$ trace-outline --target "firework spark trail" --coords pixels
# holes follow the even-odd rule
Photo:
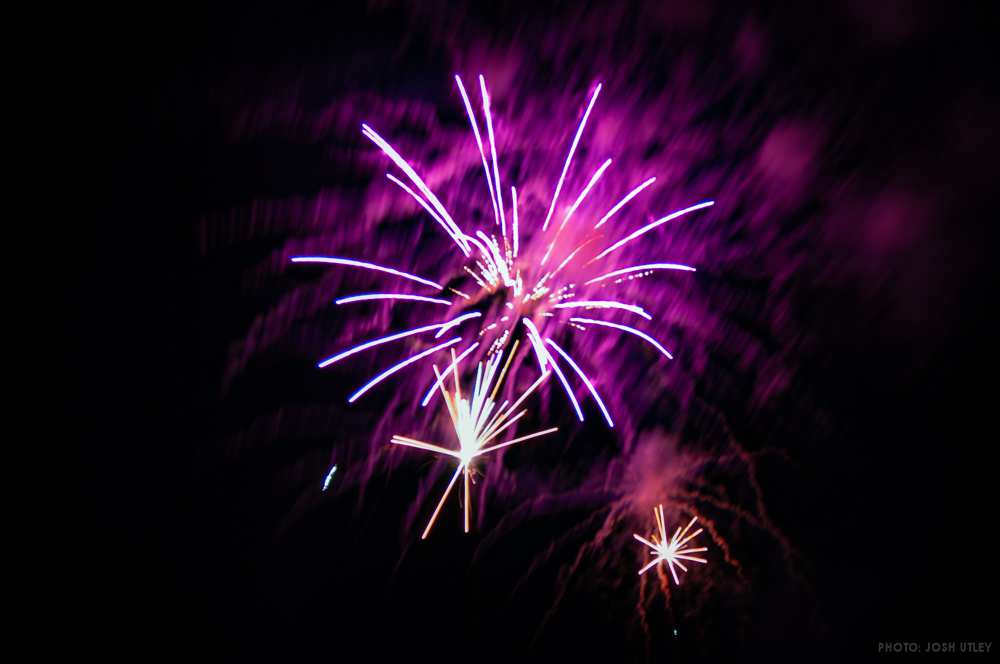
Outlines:
[[[586,558],[595,554],[614,534],[614,521],[610,516],[616,506],[613,504],[608,506],[608,511],[595,535],[581,546],[572,560],[561,572],[562,582],[552,604],[539,623],[533,639],[537,640],[555,613],[565,596],[569,588],[568,580],[574,577],[581,564]],[[578,528],[583,529],[590,525],[590,522],[598,519],[604,510],[599,510],[579,524]],[[518,586],[525,580],[532,570],[531,569],[518,581]],[[565,534],[563,538],[569,538],[577,528]]]
[[[345,358],[373,347],[432,330],[438,330],[441,334],[436,335],[436,339],[446,330],[459,324],[465,320],[479,316],[479,312],[474,312],[449,321],[428,325],[379,338],[357,345],[328,358],[318,364],[318,368],[325,368]]]
[[[484,76],[480,74],[479,78],[484,114],[486,119],[492,159],[495,182],[495,190],[497,198],[497,205],[499,212],[502,236],[506,239],[506,225],[498,163],[497,153],[494,136],[492,119],[492,115],[490,109],[490,101],[485,82]]]
[[[634,313],[648,320],[652,320],[652,316],[647,313],[642,307],[614,301],[578,300],[562,302],[553,306],[557,309],[584,308],[590,309],[595,308],[618,309]]]
[[[519,245],[518,205],[517,192],[516,187],[511,186],[512,194],[513,227],[513,256],[515,259],[518,257]]]
[[[625,238],[615,243],[597,255],[596,260],[604,257],[628,243],[663,224],[694,211],[710,207],[714,205],[714,201],[706,201],[675,212],[674,212],[651,223],[634,232]]]
[[[569,355],[569,354],[550,339],[546,339],[545,342],[552,346],[574,370],[587,387],[594,398],[605,418],[610,429],[615,426],[608,410],[591,381],[573,359]]]
[[[499,215],[497,202],[488,166],[478,125],[467,94],[460,76],[456,74],[455,79],[465,106],[479,151],[490,196],[493,207],[495,222],[499,225]]]
[[[536,326],[528,319],[525,318],[522,321],[528,331],[528,337],[535,353],[539,366],[540,371],[544,372],[549,364],[549,355],[542,344],[540,335]]]
[[[783,452],[769,448],[761,449],[755,453],[748,450],[742,445],[730,426],[726,412],[698,397],[699,404],[715,413],[718,422],[725,434],[727,445],[734,450],[733,455],[746,468],[746,477],[754,498],[756,516],[745,510],[737,510],[727,505],[727,509],[754,526],[768,533],[777,540],[781,547],[783,555],[798,579],[804,586],[808,585],[806,579],[796,571],[794,563],[797,553],[791,542],[772,520],[765,504],[764,493],[757,477],[757,456],[774,452],[787,463],[791,461]],[[715,500],[715,505],[724,504],[724,500],[712,497],[706,500]],[[724,552],[729,555],[728,549]]]
[[[665,356],[669,359],[673,359],[672,355],[657,341],[648,335],[634,328],[628,326],[595,319],[579,317],[572,317],[569,321],[586,324],[592,324],[616,329],[633,334],[647,341]]]
[[[744,571],[741,563],[732,553],[728,544],[721,535],[717,526],[713,520],[709,518],[701,511],[691,504],[685,504],[685,509],[691,513],[703,524],[706,531],[709,536],[722,553],[724,561],[729,564],[733,568],[740,579],[744,579]],[[783,537],[779,531],[769,531],[774,537]]]
[[[379,146],[410,179],[424,195],[429,203],[434,207],[444,228],[467,257],[471,253],[465,235],[457,225],[434,193],[430,190],[419,176],[399,153],[371,128],[366,124],[362,124],[363,134]]]
[[[612,159],[608,158],[595,172],[588,183],[568,210],[558,228],[555,236],[548,247],[540,262],[543,266],[547,261],[555,247],[560,235],[573,215],[592,189],[600,179],[604,172],[612,164]]]
[[[531,321],[526,318],[522,320],[528,330],[529,337],[531,338],[533,347],[537,355],[540,366],[543,370],[546,366],[551,366],[563,386],[564,390],[572,405],[580,422],[584,422],[584,416],[575,395],[566,378],[552,355],[546,349],[539,333],[537,329]]]
[[[330,469],[325,477],[322,488],[321,490],[325,492],[328,488],[333,476],[337,470],[337,466],[335,463]]]
[[[348,402],[352,403],[380,382],[402,369],[432,354],[462,341],[461,337],[456,337],[446,342],[428,349],[394,365],[376,376],[356,391],[348,398]]]
[[[451,306],[452,302],[448,300],[408,294],[394,293],[372,293],[368,294],[362,294],[335,299],[335,304],[340,305],[354,302],[380,300],[405,300],[446,305]]]
[[[454,239],[456,238],[454,231],[444,220],[431,206],[425,199],[415,192],[407,185],[399,179],[390,173],[386,173],[386,178],[401,188],[419,204],[438,224],[442,226],[447,233]],[[463,246],[459,245],[461,249],[465,250]]]
[[[479,346],[479,342],[475,342],[460,353],[455,360],[445,368],[444,373],[446,375],[453,370],[457,363],[461,361]],[[426,407],[436,393],[438,384],[435,377],[432,381],[420,403],[421,407]]]
[[[503,364],[503,370],[497,375],[504,353],[496,353],[485,363],[478,363],[474,388],[468,398],[463,398],[459,378],[459,358],[453,357],[451,368],[455,388],[449,393],[446,388],[444,376],[434,367],[438,387],[443,397],[458,444],[457,449],[450,449],[434,443],[429,443],[405,436],[394,435],[391,440],[393,444],[420,449],[456,459],[458,464],[420,538],[426,539],[460,475],[463,479],[464,497],[464,529],[467,533],[470,528],[471,497],[470,484],[474,460],[489,453],[523,442],[553,433],[559,429],[554,427],[518,437],[499,443],[489,444],[526,414],[526,410],[515,412],[520,406],[547,378],[549,374],[544,373],[508,407],[506,400],[498,409],[494,398],[505,377],[509,364]]]
[[[647,601],[646,576],[640,577],[639,592],[638,598],[636,603],[637,613],[641,630],[643,634],[646,647],[647,659],[651,640],[651,634],[646,605]]]
[[[434,338],[440,338],[449,329],[458,325],[467,320],[480,317],[482,314],[479,312],[471,312],[466,314],[461,315],[441,326],[437,333],[435,333]]]
[[[316,263],[335,264],[351,266],[388,273],[418,282],[434,288],[441,291],[444,287],[437,283],[418,276],[386,267],[358,260],[335,257],[319,256],[297,256],[290,259],[292,263]]]
[[[650,186],[656,181],[656,176],[649,178],[631,191],[622,199],[617,203],[595,224],[594,229],[598,229],[603,225],[634,198],[645,189]]]
[[[694,272],[696,269],[690,266],[672,263],[654,263],[640,265],[619,269],[591,279],[585,282],[585,286],[596,283],[618,276],[638,272],[644,272],[649,273],[655,270],[677,270]]]
[[[563,167],[556,189],[542,228],[543,231],[547,230],[550,221],[561,192],[561,190],[578,144],[582,135],[584,128],[602,87],[599,83],[595,89],[590,102],[579,125]]]

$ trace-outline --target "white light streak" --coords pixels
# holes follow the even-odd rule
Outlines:
[[[474,114],[467,94],[461,79],[456,73],[455,78],[467,112],[481,157],[492,204],[496,223],[499,225],[499,218],[497,202],[483,146],[482,140]]]
[[[598,229],[623,207],[643,190],[654,183],[657,178],[651,177],[635,188],[620,201],[607,213],[597,223],[593,228]]]
[[[568,381],[555,360],[545,347],[537,329],[529,319],[523,317],[522,321],[528,329],[528,333],[543,370],[547,366],[551,365],[562,385],[577,415],[579,421],[584,422],[584,416],[578,402]]]
[[[585,285],[593,284],[614,277],[635,272],[658,270],[678,270],[695,272],[696,268],[685,265],[673,263],[653,263],[628,267],[613,271],[589,280],[585,282]]]
[[[434,353],[461,341],[462,339],[458,337],[424,351],[392,366],[381,373],[360,388],[348,398],[348,403],[352,403],[376,385],[393,374],[409,365],[422,359]]]
[[[459,354],[455,360],[444,369],[444,374],[448,374],[457,364],[476,348],[480,345],[480,342],[475,342]],[[437,394],[437,382],[435,378],[431,383],[424,397],[421,402],[421,407],[426,407],[435,394]]]
[[[706,208],[714,205],[714,201],[706,201],[678,211],[657,220],[638,230],[601,252],[595,259],[601,259],[608,254],[634,239],[657,227],[674,219],[696,210]]]
[[[443,323],[437,323],[408,330],[398,333],[369,341],[341,352],[324,360],[318,364],[318,368],[324,368],[349,356],[376,346],[417,334],[436,329],[448,329],[462,322],[463,320],[480,315],[477,311]]]
[[[480,73],[479,78],[483,103],[483,108],[486,121],[493,165],[493,169],[495,181],[495,185],[494,189],[497,196],[497,204],[499,211],[502,237],[506,237],[506,226],[501,184],[498,165],[498,159],[495,142],[490,104],[490,99],[486,87],[484,76]]]
[[[597,403],[610,428],[614,428],[614,423],[607,408],[592,383],[583,371],[563,349],[550,339],[546,339],[546,343],[552,346],[570,365],[585,384]]]
[[[337,465],[333,465],[326,476],[323,483],[322,491],[326,491],[330,483],[333,476],[337,470]]]
[[[447,300],[409,294],[391,293],[372,293],[368,294],[362,294],[335,299],[335,304],[339,305],[362,301],[383,300],[404,300],[438,304],[449,306],[453,303]]]
[[[601,90],[602,85],[598,84],[582,119],[579,125],[567,157],[561,174],[551,203],[543,225],[543,231],[547,229],[560,194],[563,184],[574,154],[591,111]]]
[[[419,276],[367,262],[344,258],[321,256],[299,256],[289,259],[294,263],[312,263],[333,264],[364,268],[375,271],[379,271],[391,274],[415,281],[443,291],[443,286],[435,282]]]
[[[464,242],[464,235],[440,201],[414,170],[396,150],[368,125],[363,123],[362,126],[363,134],[379,146],[410,179],[424,195],[445,222],[455,240],[467,257],[469,254],[469,248]]]
[[[464,252],[465,248],[459,237],[430,205],[418,194],[403,182],[390,173],[386,173],[386,177],[400,187],[422,206],[428,213],[448,234],[459,246]]]
[[[435,334],[434,338],[440,338],[449,329],[458,325],[467,320],[480,317],[482,314],[479,312],[469,312],[471,313],[464,314],[443,325],[439,331]]]
[[[616,309],[628,311],[636,314],[648,320],[652,320],[652,316],[647,313],[642,307],[614,301],[586,300],[575,300],[557,304],[553,307],[559,309],[582,308],[591,308]]]
[[[646,334],[634,328],[625,325],[594,319],[577,317],[573,317],[569,321],[580,323],[591,324],[613,328],[633,334],[647,341],[669,359],[673,359],[673,356],[658,341]]]

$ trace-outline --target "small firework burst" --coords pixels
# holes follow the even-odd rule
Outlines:
[[[429,451],[456,459],[458,464],[421,537],[426,540],[444,504],[460,475],[464,481],[464,531],[470,530],[470,486],[475,470],[473,463],[479,457],[506,447],[555,432],[555,427],[539,431],[502,442],[491,444],[527,413],[527,409],[517,410],[521,405],[551,374],[545,372],[511,404],[505,400],[498,408],[495,399],[517,348],[516,341],[498,376],[503,353],[496,353],[484,364],[478,363],[474,387],[469,397],[463,397],[459,377],[459,358],[454,357],[450,367],[454,383],[453,391],[449,392],[445,386],[446,379],[435,366],[436,384],[443,396],[458,443],[457,450],[405,436],[393,435],[391,443]]]
[[[708,551],[706,547],[692,548],[681,548],[688,542],[702,532],[701,528],[690,534],[686,534],[697,521],[697,517],[693,517],[691,521],[682,529],[678,526],[672,537],[667,538],[663,508],[661,504],[653,510],[659,533],[659,538],[656,533],[651,536],[651,541],[637,534],[633,534],[633,538],[651,548],[650,554],[656,556],[653,560],[641,568],[638,573],[640,575],[661,562],[666,561],[676,585],[680,583],[675,567],[679,567],[683,571],[687,573],[688,569],[680,560],[705,564],[707,560],[689,554]]]

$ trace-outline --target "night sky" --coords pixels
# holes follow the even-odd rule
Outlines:
[[[71,502],[67,574],[55,636],[79,655],[113,660],[376,661],[387,655],[431,661],[732,661],[735,657],[848,661],[879,659],[878,641],[995,641],[995,375],[995,208],[998,101],[995,8],[962,3],[847,3],[784,9],[714,3],[670,3],[658,20],[679,26],[671,33],[638,17],[653,4],[590,9],[567,3],[452,10],[455,23],[444,21],[447,3],[423,3],[420,11],[382,2],[339,7],[298,3],[135,6],[124,13],[93,7],[72,104],[82,108],[97,213],[92,223],[65,222],[71,263],[65,348],[73,381],[67,419],[76,436],[79,497]],[[656,402],[645,415],[698,447],[715,429],[702,423],[710,410],[751,450],[778,450],[756,469],[770,518],[797,553],[790,564],[761,533],[730,540],[735,557],[746,560],[746,582],[712,584],[700,600],[682,592],[651,612],[652,639],[637,628],[635,567],[587,558],[568,579],[557,560],[575,555],[572,545],[523,580],[535,556],[578,521],[588,504],[542,513],[481,548],[490,526],[464,536],[451,520],[423,544],[402,520],[430,463],[421,458],[330,497],[317,493],[340,438],[366,436],[381,400],[353,410],[343,400],[359,378],[314,369],[324,349],[298,347],[296,334],[251,357],[233,379],[233,348],[259,314],[310,275],[260,279],[255,271],[294,231],[223,241],[217,220],[251,203],[313,196],[326,187],[359,187],[368,176],[337,161],[338,146],[308,135],[247,128],[247,109],[269,108],[277,119],[289,97],[316,113],[353,92],[417,98],[437,106],[447,123],[460,110],[448,86],[464,42],[485,41],[532,53],[530,44],[576,30],[581,41],[537,62],[541,81],[573,61],[588,75],[615,81],[613,54],[648,44],[649,60],[627,68],[647,86],[670,86],[679,61],[691,66],[700,93],[742,66],[736,93],[719,95],[691,125],[746,132],[747,142],[723,152],[749,170],[763,164],[791,197],[758,216],[747,202],[718,221],[739,225],[738,244],[752,257],[761,227],[795,245],[782,260],[741,271],[731,256],[693,294],[782,359],[784,392],[757,402],[737,342],[699,344],[705,362],[684,372],[699,400]],[[260,437],[244,435],[263,413],[292,412],[301,403],[329,404],[329,419],[305,426],[289,417]],[[612,41],[602,62],[589,62],[587,46]],[[578,439],[603,442],[606,433],[588,424]],[[761,275],[780,270],[781,292]],[[561,587],[567,591],[557,610],[544,619]]]

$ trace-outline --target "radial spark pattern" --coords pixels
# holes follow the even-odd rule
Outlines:
[[[436,384],[443,397],[455,435],[457,448],[450,448],[400,435],[394,435],[391,440],[393,444],[420,449],[453,458],[458,462],[456,468],[421,536],[422,540],[428,536],[442,508],[459,477],[463,477],[464,515],[464,529],[467,533],[470,528],[471,498],[470,487],[475,472],[474,461],[487,454],[513,445],[553,433],[558,429],[550,428],[501,442],[494,442],[528,412],[524,409],[518,410],[524,402],[548,377],[549,373],[544,373],[512,403],[505,401],[497,407],[496,396],[510,366],[511,359],[516,355],[516,341],[498,375],[503,353],[496,353],[484,364],[477,365],[476,377],[472,393],[464,397],[460,386],[459,371],[460,360],[453,355],[450,373],[453,379],[453,389],[449,391],[445,388],[446,378],[435,366]]]
[[[424,325],[356,345],[319,363],[322,368],[358,352],[435,329],[435,339],[464,322],[477,317],[479,325],[474,338],[457,337],[450,343],[471,342],[488,356],[502,351],[519,334],[528,338],[542,372],[552,367],[579,421],[585,415],[559,362],[570,368],[591,395],[610,428],[614,426],[612,415],[585,371],[551,336],[569,328],[586,333],[588,323],[638,336],[653,345],[668,359],[673,359],[660,342],[645,332],[609,320],[572,316],[582,310],[604,315],[625,314],[653,321],[653,316],[639,304],[608,297],[616,286],[659,270],[695,271],[688,265],[664,262],[610,268],[605,262],[609,255],[672,220],[714,204],[708,200],[665,215],[614,241],[601,229],[632,200],[656,182],[652,176],[630,190],[603,214],[587,220],[578,211],[613,163],[611,157],[604,160],[566,209],[558,205],[578,147],[601,90],[600,83],[595,87],[570,144],[545,217],[531,235],[531,242],[525,246],[520,237],[524,221],[519,213],[517,188],[511,185],[509,225],[489,94],[484,76],[478,78],[485,129],[483,133],[461,77],[454,76],[480,158],[493,217],[493,228],[468,232],[456,220],[418,172],[394,146],[368,124],[362,124],[362,134],[380,148],[406,179],[386,173],[386,177],[427,213],[451,241],[458,273],[473,283],[464,285],[439,274],[438,281],[364,260],[318,256],[292,257],[292,262],[327,264],[360,268],[391,275],[438,291],[436,296],[402,293],[371,293],[338,298],[337,304],[376,300],[446,306],[455,311],[452,320]],[[350,396],[351,403],[380,381],[444,348],[444,344],[421,350],[389,368]]]
[[[663,508],[660,504],[654,511],[654,516],[657,524],[658,534],[653,534],[649,540],[637,534],[633,534],[634,538],[650,548],[650,553],[656,557],[640,569],[637,574],[641,575],[659,563],[666,562],[675,583],[680,584],[675,568],[679,567],[682,571],[687,572],[687,568],[682,561],[686,561],[706,564],[707,560],[689,554],[708,551],[706,547],[690,548],[681,548],[704,530],[700,528],[688,535],[688,531],[699,520],[695,516],[682,530],[679,526],[672,536],[668,540]]]

